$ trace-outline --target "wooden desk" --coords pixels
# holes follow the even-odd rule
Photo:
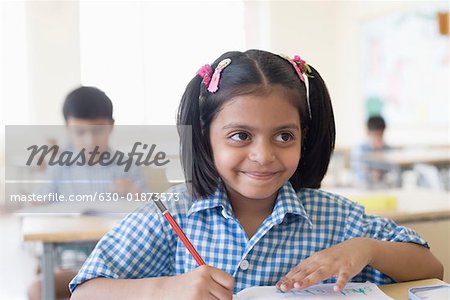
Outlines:
[[[405,149],[389,150],[385,151],[368,153],[361,157],[362,161],[366,164],[370,165],[370,168],[395,172],[396,180],[396,184],[399,188],[402,183],[402,172],[408,169],[412,169],[417,164],[423,164],[432,165],[438,167],[446,167],[450,166],[450,148],[421,148],[417,149]]]
[[[54,216],[50,215],[46,217],[42,216],[27,216],[22,218],[22,235],[24,241],[42,242],[44,247],[44,252],[42,256],[42,299],[49,300],[55,299],[54,290],[54,264],[55,250],[58,245],[72,243],[76,243],[92,241],[97,241],[113,227],[123,216],[117,218],[85,216]]]
[[[437,149],[431,148],[429,149],[425,148],[422,149],[402,149],[377,152],[370,153],[364,156],[365,161],[380,163],[387,163],[393,165],[399,166],[401,168],[408,168],[414,165],[419,163],[436,165],[450,165],[450,148],[443,148]]]
[[[422,280],[407,282],[392,284],[378,286],[386,294],[396,300],[407,300],[409,299],[408,295],[408,291],[410,288],[422,286],[433,285],[445,284],[446,283],[438,279],[425,279],[427,280]]]
[[[391,191],[384,191],[385,194],[393,194],[397,199],[397,208],[393,210],[371,211],[367,213],[381,215],[394,220],[398,223],[422,222],[424,221],[450,219],[450,193],[446,192],[438,192],[425,189],[420,189],[404,190],[399,189]]]
[[[47,243],[58,243],[86,241],[97,241],[115,225],[121,218],[93,217],[89,216],[73,217],[56,217],[52,216],[46,217],[31,217],[23,218],[22,227],[22,232],[24,241],[37,241]]]
[[[402,189],[380,190],[368,190],[340,188],[325,189],[325,190],[344,196],[350,199],[358,197],[373,196],[392,196],[396,198],[397,206],[395,209],[383,210],[367,210],[368,214],[378,215],[386,217],[395,221],[398,223],[404,223],[433,220],[450,219],[450,193],[446,192],[437,192],[422,188],[408,190]]]
[[[42,242],[44,246],[44,253],[42,257],[42,272],[43,276],[42,299],[49,300],[54,300],[54,264],[55,250],[58,245],[86,241],[97,241],[113,227],[122,217],[115,218],[83,216],[74,217],[64,216],[65,217],[51,216],[45,217],[41,216],[27,216],[22,218],[22,233],[24,241]],[[418,286],[443,283],[438,280],[426,281],[420,281],[381,286],[380,288],[387,294],[395,299],[408,299],[407,292],[408,288],[412,286]]]

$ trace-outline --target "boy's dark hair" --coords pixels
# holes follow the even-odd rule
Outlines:
[[[386,126],[385,120],[380,116],[371,116],[367,121],[367,126],[368,130],[373,131],[385,130]]]
[[[70,92],[66,97],[63,106],[63,114],[66,121],[70,117],[85,119],[91,119],[104,118],[113,120],[113,107],[112,102],[108,96],[101,90],[95,87],[82,86]]]
[[[329,162],[335,143],[335,128],[334,117],[330,97],[324,82],[318,72],[311,66],[313,78],[309,78],[310,100],[312,119],[309,115],[306,99],[306,86],[299,78],[290,62],[279,56],[272,53],[260,50],[249,50],[245,52],[236,51],[224,53],[210,66],[214,69],[220,61],[228,57],[233,62],[222,71],[219,86],[219,90],[215,93],[208,92],[202,81],[202,77],[196,75],[189,83],[182,97],[178,112],[177,125],[191,125],[190,134],[186,134],[184,126],[179,126],[181,150],[181,161],[188,186],[195,197],[203,197],[212,195],[220,182],[220,178],[214,164],[209,136],[211,123],[225,102],[239,95],[264,95],[270,93],[273,86],[277,85],[283,87],[287,96],[299,110],[302,132],[302,154],[297,168],[293,176],[289,180],[297,192],[301,188],[319,188],[322,180],[327,170]]]

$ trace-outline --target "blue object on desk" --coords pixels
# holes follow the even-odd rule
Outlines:
[[[409,289],[409,299],[414,300],[431,300],[435,299],[444,300],[450,300],[450,284],[445,284],[443,285],[437,285],[417,287]]]

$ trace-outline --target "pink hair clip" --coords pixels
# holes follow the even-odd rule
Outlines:
[[[311,70],[308,64],[302,59],[297,55],[295,55],[293,59],[292,59],[285,55],[279,55],[281,56],[285,59],[291,63],[295,70],[301,81],[305,82],[305,80],[304,76],[311,77],[313,76],[308,75],[307,72],[311,73]]]
[[[307,73],[312,73],[311,69],[308,64],[297,55],[295,55],[293,59],[292,59],[285,55],[281,54],[280,56],[289,62],[294,68],[299,78],[299,79],[305,83],[306,91],[306,97],[309,115],[311,119],[312,118],[312,114],[311,109],[309,95],[309,86],[308,77],[311,78],[315,78]]]
[[[301,56],[295,55],[291,62],[293,64],[296,71],[299,77],[304,81],[303,74],[304,72],[305,74],[305,66],[306,62],[299,57]]]
[[[212,67],[208,64],[206,64],[199,69],[196,74],[202,77],[203,79],[203,84],[208,88],[209,85],[211,80],[212,71]]]
[[[231,59],[227,58],[219,62],[213,74],[210,82],[208,87],[208,91],[212,93],[215,93],[218,89],[218,85],[220,78],[221,73],[224,68],[228,66],[231,62]]]

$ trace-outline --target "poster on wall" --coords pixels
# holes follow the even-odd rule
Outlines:
[[[385,117],[388,123],[398,128],[419,128],[423,126],[430,126],[438,128],[449,128],[449,61],[450,57],[449,46],[449,36],[439,32],[438,13],[448,12],[448,5],[442,3],[430,3],[411,10],[395,13],[364,21],[361,27],[360,36],[362,53],[361,58],[362,90],[366,116],[381,114]]]

